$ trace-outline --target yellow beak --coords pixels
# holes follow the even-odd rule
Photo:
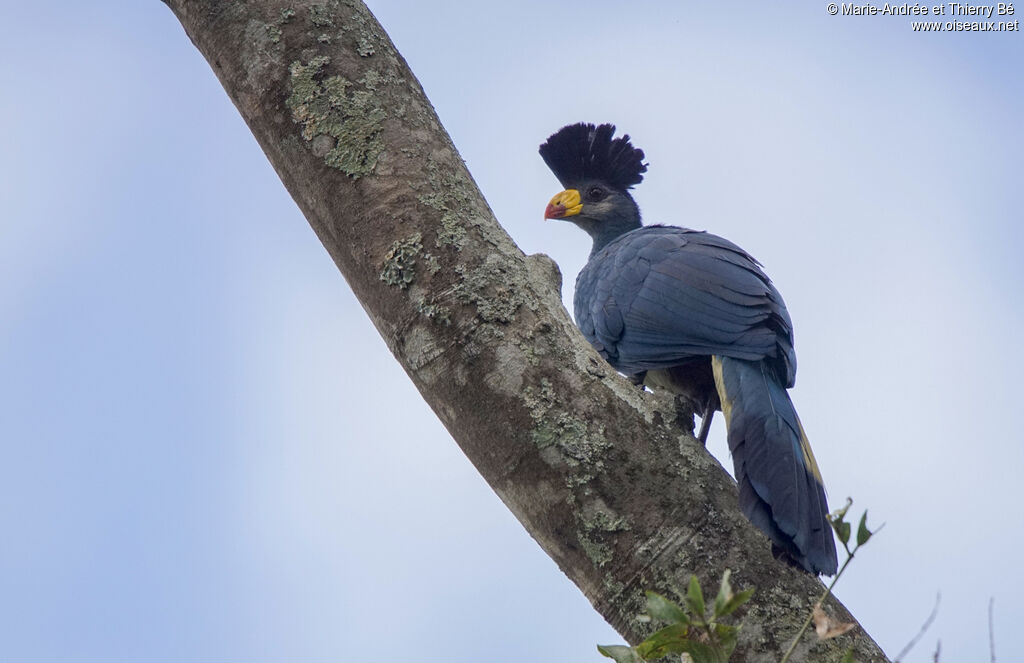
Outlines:
[[[554,219],[563,218],[579,214],[583,208],[579,191],[575,189],[568,189],[559,193],[553,197],[547,206],[544,219]]]

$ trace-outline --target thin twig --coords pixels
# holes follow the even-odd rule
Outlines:
[[[821,607],[831,592],[833,588],[849,564],[854,559],[854,554],[851,552],[824,592],[815,604],[815,608]],[[796,635],[780,662],[781,663],[787,663],[790,657],[793,653],[798,643],[809,626],[813,618],[814,611],[813,608],[811,612]]]
[[[941,640],[937,640],[936,648],[933,657],[933,663],[939,663],[940,654],[941,648]]]
[[[931,625],[936,617],[941,600],[941,594],[939,591],[936,596],[936,601],[930,614],[923,624],[920,630],[904,648],[900,652],[894,659],[894,663],[899,663],[903,657],[911,651],[911,650],[923,636]],[[938,648],[935,655],[938,656]]]
[[[990,597],[988,608],[989,643],[990,647],[990,662],[995,663],[996,659],[995,653],[994,632],[994,621],[993,617],[994,607],[994,597]]]
[[[815,604],[815,608],[822,607],[824,602],[832,592],[832,590],[855,555],[861,546],[859,542],[851,551],[847,542],[843,541],[843,545],[846,551],[848,556],[828,586]],[[814,615],[813,608],[791,643],[780,662],[781,663],[786,663],[794,652],[797,645],[811,623]],[[883,523],[876,529],[870,533],[872,537],[884,528],[885,523]],[[852,500],[847,498],[846,510],[852,504]],[[845,516],[845,508],[843,512]]]

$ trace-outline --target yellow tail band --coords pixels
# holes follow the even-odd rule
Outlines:
[[[731,425],[731,418],[733,403],[727,392],[723,375],[723,367],[721,358],[713,355],[711,360],[714,379],[725,420],[727,431]],[[805,466],[819,484],[824,485],[822,477],[808,439],[794,407],[794,413],[799,431],[799,438]]]

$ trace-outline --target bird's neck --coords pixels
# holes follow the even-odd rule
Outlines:
[[[606,221],[594,227],[587,229],[593,240],[593,247],[590,255],[592,256],[596,254],[611,242],[622,235],[626,233],[641,227],[641,222],[638,214],[611,221]]]

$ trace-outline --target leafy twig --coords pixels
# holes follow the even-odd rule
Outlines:
[[[857,530],[855,547],[851,550],[849,546],[851,531],[850,523],[845,521],[845,516],[852,503],[852,499],[848,498],[845,505],[829,516],[829,521],[845,549],[848,556],[835,576],[815,604],[814,608],[805,621],[789,646],[780,663],[787,663],[795,650],[798,643],[812,622],[816,611],[820,610],[845,570],[852,561],[857,551],[863,545],[876,533],[881,530],[884,524],[872,532],[866,526],[867,511],[862,515]]]
[[[730,571],[726,570],[708,616],[708,607],[696,576],[692,576],[682,606],[657,593],[647,591],[647,617],[669,623],[635,647],[620,645],[598,646],[599,653],[620,663],[640,663],[673,654],[685,654],[695,663],[726,663],[736,647],[740,626],[721,623],[723,618],[731,614],[750,599],[753,589],[734,592],[730,583]]]

